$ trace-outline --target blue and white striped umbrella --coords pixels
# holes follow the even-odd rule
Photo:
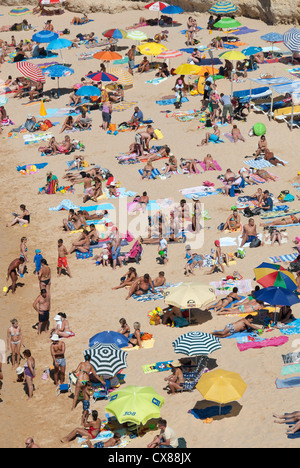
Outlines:
[[[300,51],[300,29],[298,28],[292,28],[285,33],[284,33],[283,37],[283,41],[285,45],[290,51],[295,52]]]
[[[211,13],[218,14],[224,14],[233,13],[237,11],[237,7],[231,2],[229,1],[222,1],[218,2],[209,9],[210,14]]]
[[[206,355],[210,354],[215,351],[221,348],[221,345],[219,339],[210,334],[201,332],[189,332],[182,335],[173,342],[174,349],[175,353],[181,353],[189,356]]]
[[[274,43],[279,42],[283,42],[283,35],[279,33],[275,32],[271,32],[266,34],[262,36],[261,35],[261,39],[267,42]]]
[[[103,375],[114,376],[118,374],[121,370],[127,367],[126,359],[127,357],[127,353],[114,344],[97,343],[84,351],[84,355],[90,355],[91,357],[90,363],[94,368],[97,375]]]

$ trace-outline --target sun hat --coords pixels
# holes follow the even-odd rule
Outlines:
[[[197,201],[201,198],[197,195],[193,195],[192,198],[192,200]]]
[[[40,249],[36,249],[35,252],[36,254],[41,253],[41,250]]]
[[[217,240],[214,242],[216,246],[220,246],[220,242],[221,241]]]
[[[186,250],[191,250],[191,247],[188,243],[185,247]]]
[[[17,375],[20,375],[24,372],[24,368],[22,367],[17,367],[16,371]]]
[[[57,334],[53,334],[51,338],[52,341],[59,341],[60,339],[58,335]]]
[[[63,319],[62,318],[60,315],[56,315],[54,318],[55,321],[59,321]]]
[[[182,365],[182,364],[179,360],[175,360],[171,363],[172,367],[181,367]]]

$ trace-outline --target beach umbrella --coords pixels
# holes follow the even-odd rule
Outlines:
[[[157,11],[158,13],[158,19],[160,15],[160,11],[164,8],[168,6],[169,6],[169,4],[164,2],[156,1],[158,2],[152,2],[146,5],[145,4],[145,8],[151,11]]]
[[[136,30],[132,30],[134,31],[130,31],[127,35],[127,39],[131,39],[134,40],[138,43],[143,40],[146,40],[148,38],[146,34],[143,32]]]
[[[241,24],[240,22],[234,19],[230,18],[222,18],[222,19],[215,23],[214,22],[214,26],[215,28],[226,29],[235,29],[242,25]]]
[[[261,36],[260,38],[265,41],[267,42],[274,43],[283,42],[283,35],[279,33],[275,32],[271,32]]]
[[[195,75],[199,72],[201,68],[200,66],[187,63],[181,65],[175,69],[174,73],[180,75]]]
[[[63,59],[61,50],[65,48],[68,48],[72,46],[72,42],[69,40],[62,38],[57,38],[49,43],[46,49],[52,51],[58,50],[60,51],[61,59],[64,61]]]
[[[172,344],[174,348],[174,352],[178,354],[178,353],[183,354],[188,356],[207,355],[219,349],[222,347],[218,338],[210,334],[197,331],[199,332],[189,332],[182,335],[174,341],[173,340]]]
[[[99,60],[107,61],[111,61],[115,60],[122,59],[122,55],[112,51],[100,51],[93,55],[93,58],[95,58]]]
[[[228,371],[221,369],[215,369],[202,375],[196,386],[197,390],[202,394],[203,398],[209,401],[213,401],[219,403],[220,407],[220,415],[221,413],[221,405],[240,399],[243,395],[247,387],[246,383],[243,380],[238,373]]]
[[[89,78],[93,80],[94,81],[98,81],[107,82],[114,81],[112,82],[118,81],[118,77],[106,72],[98,72],[94,73],[87,75],[87,78]]]
[[[260,52],[262,52],[262,48],[261,47],[257,47],[252,46],[248,47],[242,50],[242,53],[247,56],[250,56],[256,54]]]
[[[47,76],[51,77],[53,79],[57,78],[58,92],[58,97],[59,95],[59,78],[65,77],[74,74],[74,70],[72,68],[62,65],[58,64],[47,67],[43,71],[44,75]]]
[[[168,6],[162,9],[161,12],[166,15],[171,15],[172,19],[172,28],[173,26],[173,15],[176,14],[180,14],[184,12],[184,11],[181,7],[173,5],[168,5]]]
[[[118,83],[125,87],[132,87],[133,85],[133,76],[125,69],[121,67],[114,66],[106,66],[106,72],[111,74],[117,77],[118,79]]]
[[[77,90],[75,94],[78,96],[87,97],[89,97],[100,96],[102,91],[95,86],[87,85],[88,86],[83,86]]]
[[[126,359],[128,354],[113,343],[97,343],[84,351],[84,355],[92,356],[90,362],[94,368],[97,375],[107,375],[112,377],[116,375],[123,369],[127,367]]]
[[[166,289],[164,292],[164,299],[167,304],[178,307],[182,309],[188,309],[190,314],[190,310],[197,308],[201,309],[216,299],[215,293],[213,288],[208,285],[197,282],[187,282],[174,287]]]
[[[152,387],[140,387],[131,385],[113,392],[110,395],[110,399],[108,405],[105,407],[105,411],[111,413],[116,417],[120,424],[123,424],[127,422],[131,422],[137,425],[144,424],[150,419],[156,419],[160,417],[160,409],[166,400],[156,392]]]
[[[237,10],[237,8],[232,2],[228,1],[220,1],[215,4],[209,9],[209,13],[213,13],[217,15],[224,15],[236,12]]]
[[[166,60],[168,64],[170,60],[170,59],[178,57],[183,55],[183,52],[177,50],[173,50],[169,49],[162,52],[157,56],[156,57],[156,58]]]
[[[18,70],[24,77],[28,78],[33,81],[40,81],[44,83],[45,82],[45,78],[42,71],[38,66],[33,64],[30,62],[17,62],[16,66]]]
[[[50,31],[43,30],[39,32],[34,34],[32,37],[32,41],[39,43],[49,43],[52,41],[53,41],[59,37],[59,36],[57,33]]]
[[[104,37],[111,38],[120,39],[125,38],[127,37],[127,33],[126,31],[121,29],[113,28],[114,29],[109,29],[103,32],[102,34]]]
[[[40,4],[43,5],[53,5],[57,4],[64,3],[65,0],[40,0]]]
[[[239,60],[244,60],[247,58],[245,54],[239,51],[233,50],[225,52],[224,52],[219,55],[220,58],[230,60],[228,61]]]
[[[30,13],[30,10],[28,8],[22,7],[16,7],[11,10],[10,10],[8,14],[11,16],[19,16],[24,15]]]
[[[298,295],[288,289],[274,286],[270,286],[255,292],[253,294],[256,300],[261,301],[276,307],[279,306],[291,306],[295,304],[300,302]],[[276,322],[277,310],[275,309],[274,317],[274,321]]]
[[[159,55],[161,52],[166,51],[167,51],[167,47],[161,44],[159,44],[154,42],[152,43],[142,43],[144,44],[138,46],[137,48],[142,55],[146,55],[155,56]]]
[[[283,39],[284,44],[290,51],[295,52],[300,51],[300,29],[298,28],[292,28],[285,33],[284,32]]]
[[[272,264],[264,262],[254,269],[255,276],[256,282],[265,287],[273,286],[280,287],[294,291],[298,288],[293,273],[278,264]]]
[[[122,334],[117,332],[111,331],[104,331],[102,332],[97,334],[90,338],[89,343],[89,347],[90,347],[98,343],[104,343],[108,344],[112,343],[116,345],[117,347],[122,348],[128,346],[128,338]]]

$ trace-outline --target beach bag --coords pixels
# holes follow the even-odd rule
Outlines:
[[[218,230],[222,231],[225,225],[225,223],[221,223],[217,228]]]
[[[142,334],[141,339],[142,341],[143,339],[143,341],[152,339],[152,337],[153,335],[146,332]]]
[[[253,216],[257,215],[260,215],[261,211],[261,208],[257,207],[256,207],[252,210],[252,214]]]
[[[174,321],[175,325],[175,327],[179,328],[184,327],[189,325],[189,324],[188,320],[182,317],[176,317]]]
[[[261,242],[259,238],[255,238],[255,239],[251,241],[250,246],[250,248],[255,248],[260,246],[261,244]]]
[[[243,212],[244,216],[247,217],[252,217],[253,215],[253,214],[250,208],[248,207],[246,207]]]

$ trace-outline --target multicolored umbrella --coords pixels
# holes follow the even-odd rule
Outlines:
[[[271,264],[266,262],[262,262],[258,267],[254,269],[255,278],[258,283],[264,287],[274,286],[276,287],[280,287],[294,291],[297,287],[294,275],[286,269],[280,265],[276,264]]]
[[[163,51],[156,57],[158,58],[165,59],[169,59],[178,57],[183,55],[183,52],[182,52],[178,50],[173,50],[170,49]]]
[[[153,387],[149,387],[127,386],[126,388],[115,391],[110,394],[110,400],[108,404],[105,408],[106,412],[113,414],[121,424],[128,422],[136,423],[137,425],[144,424],[150,419],[154,418],[156,419],[160,417],[160,409],[163,405],[165,401],[163,397],[157,394]]]
[[[90,363],[94,368],[97,375],[103,375],[114,376],[118,374],[121,370],[127,367],[126,359],[127,357],[127,353],[114,344],[109,344],[97,343],[84,351],[84,355],[90,355],[91,357]]]
[[[285,45],[290,51],[295,52],[300,51],[300,29],[298,28],[290,28],[283,36],[283,41]]]
[[[103,32],[102,34],[104,37],[111,38],[120,39],[125,38],[127,37],[127,33],[126,31],[121,29],[113,28],[114,29],[110,29]]]
[[[209,9],[209,13],[213,13],[217,15],[220,15],[233,13],[237,11],[237,7],[232,3],[229,1],[222,1],[218,2]]]
[[[106,72],[98,72],[94,73],[87,75],[87,78],[89,78],[93,80],[94,81],[102,81],[106,82],[113,81],[113,82],[118,81],[118,77]]]
[[[93,55],[93,58],[95,58],[99,60],[107,61],[111,61],[115,60],[122,59],[122,55],[112,51],[100,51]]]
[[[37,82],[38,81],[45,82],[45,78],[42,71],[38,66],[33,64],[29,62],[17,62],[16,66],[18,70],[24,77],[28,78],[33,81]]]
[[[30,10],[28,8],[22,7],[15,7],[17,8],[13,8],[8,14],[11,16],[19,16],[24,15],[30,13]]]
[[[60,36],[56,33],[51,31],[43,30],[37,33],[32,36],[32,41],[39,43],[49,43],[52,41],[53,41],[59,37]]]
[[[210,334],[201,332],[189,332],[182,335],[173,342],[174,349],[175,353],[185,354],[189,356],[206,355],[210,354],[215,351],[222,347],[218,338]]]

